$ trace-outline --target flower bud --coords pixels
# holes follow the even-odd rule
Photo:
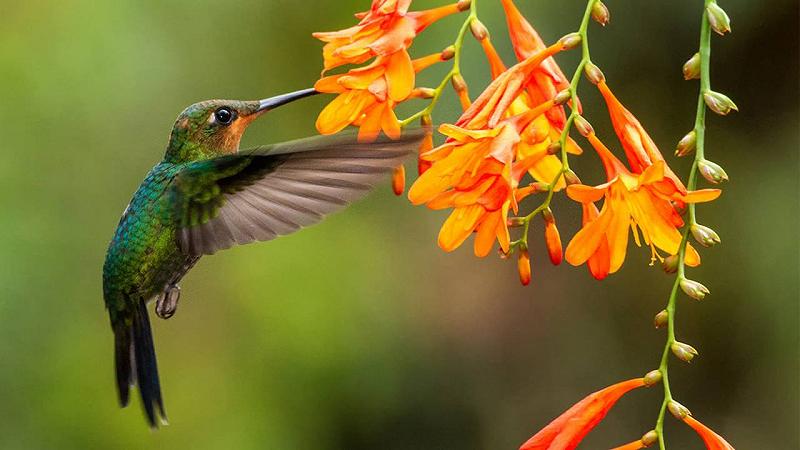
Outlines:
[[[704,159],[698,162],[698,168],[702,176],[709,182],[714,184],[718,184],[723,181],[728,181],[728,176],[722,167],[715,163]]]
[[[705,247],[710,247],[716,244],[721,242],[720,238],[716,232],[712,229],[708,227],[696,223],[691,226],[690,230],[695,240],[700,244]]]
[[[654,444],[657,443],[659,438],[656,430],[651,430],[644,434],[641,439],[641,443],[646,447],[649,447]]]
[[[672,400],[666,405],[671,414],[679,420],[685,420],[686,416],[691,415],[691,412],[684,406],[676,401]]]
[[[588,80],[592,83],[596,85],[605,80],[605,76],[599,67],[589,61],[584,68],[585,74]],[[601,2],[597,2],[597,4]]]
[[[575,172],[570,169],[564,172],[564,178],[567,185],[581,184],[581,181]]]
[[[691,154],[696,149],[697,137],[695,130],[692,130],[683,137],[678,143],[675,151],[675,155],[679,157],[685,156]]]
[[[442,61],[446,61],[452,59],[455,55],[455,46],[451,45],[442,50],[440,57]]]
[[[519,227],[525,225],[526,221],[526,217],[510,217],[507,222],[508,227]]]
[[[404,191],[405,185],[405,169],[402,164],[394,169],[392,176],[392,184],[393,192],[398,196],[402,195]]]
[[[684,343],[678,342],[674,342],[670,348],[673,354],[679,359],[687,363],[691,361],[698,353],[696,349],[690,345]]]
[[[685,62],[682,68],[683,74],[685,80],[700,79],[701,61],[699,53],[695,53],[692,57]]]
[[[521,244],[518,255],[518,270],[521,284],[525,286],[529,285],[531,278],[531,270],[530,259],[527,247],[525,244]]]
[[[552,142],[547,148],[546,151],[548,155],[556,155],[560,153],[562,148],[560,141],[554,141],[556,142]]]
[[[684,278],[680,282],[680,286],[683,291],[689,296],[697,300],[703,300],[706,295],[710,294],[710,291],[702,284],[696,281]]]
[[[563,249],[559,233],[552,213],[548,208],[543,213],[543,217],[545,221],[545,241],[551,263],[556,266],[562,263],[563,257]]]
[[[602,3],[602,1],[598,0],[593,4],[591,14],[593,19],[602,26],[604,26],[608,24],[610,20],[610,13],[606,5]]]
[[[568,50],[572,49],[580,44],[582,40],[582,38],[579,33],[573,32],[562,37],[559,42],[562,46],[562,50]]]
[[[721,35],[731,31],[730,19],[726,12],[715,2],[713,2],[708,5],[706,9],[708,22],[713,30],[717,33]]]
[[[663,377],[660,370],[653,370],[649,372],[644,376],[644,383],[646,387],[651,387],[657,384],[661,383]]]
[[[457,3],[457,9],[460,11],[465,11],[470,9],[472,1],[470,0],[459,0]]]
[[[662,266],[663,270],[667,273],[674,273],[678,270],[679,259],[677,255],[670,255],[665,258],[662,262]]]
[[[738,108],[732,100],[727,96],[721,93],[713,91],[707,91],[703,94],[705,103],[711,110],[720,115],[726,115],[733,111],[738,111]]]
[[[574,120],[574,124],[579,133],[585,137],[587,137],[592,134],[594,134],[594,130],[591,124],[581,115],[577,115]]]
[[[476,40],[481,41],[487,38],[489,33],[487,28],[479,19],[475,18],[470,23],[470,30]]]
[[[431,88],[423,87],[415,88],[412,92],[411,97],[414,98],[428,99],[432,98],[435,94],[435,89]]]
[[[460,92],[467,90],[467,86],[466,82],[463,77],[459,74],[455,74],[451,79],[451,83],[455,91]]]
[[[572,93],[568,90],[570,89],[564,89],[556,94],[556,95],[553,99],[554,104],[556,105],[560,105],[565,103],[571,99],[572,97]]]
[[[669,313],[665,310],[661,310],[654,318],[654,325],[656,329],[661,328],[668,325],[669,317]]]

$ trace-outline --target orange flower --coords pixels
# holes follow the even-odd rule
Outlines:
[[[645,385],[643,378],[637,378],[616,384],[591,394],[560,415],[522,445],[519,450],[571,450],[576,448],[587,434],[605,417],[608,412],[623,395],[632,390]]]
[[[553,265],[558,265],[562,262],[563,256],[562,245],[559,232],[556,225],[555,220],[549,210],[545,214],[545,242],[549,257]]]
[[[734,448],[723,438],[700,422],[695,419],[690,415],[686,415],[684,419],[683,419],[685,423],[695,430],[704,442],[707,449],[710,450],[734,450]]]
[[[324,77],[315,83],[315,89],[320,92],[340,94],[319,113],[316,124],[318,131],[324,135],[337,133],[350,124],[360,126],[359,139],[365,141],[375,140],[381,130],[388,136],[396,140],[400,135],[400,124],[394,112],[396,104],[408,98],[412,93],[414,85],[414,74],[442,59],[440,54],[431,55],[411,61],[406,52],[397,52],[391,55],[379,57],[372,63],[364,67],[353,69],[346,73]]]
[[[546,115],[551,110],[563,107],[555,106],[534,120],[523,132],[521,136],[521,141],[518,151],[520,159],[536,155],[540,156],[532,168],[528,171],[535,180],[551,184],[562,168],[561,159],[557,156],[547,154],[547,149],[551,144],[560,140],[561,129],[551,124]],[[506,70],[505,66],[496,51],[488,36],[480,41],[489,62],[493,79],[500,77]],[[527,89],[523,90],[511,104],[506,112],[507,116],[520,114],[531,109],[531,105],[536,104]],[[582,151],[572,139],[567,137],[567,151],[574,154],[580,154]],[[559,179],[555,186],[556,191],[563,189],[566,185],[563,179]]]
[[[452,212],[441,228],[438,240],[439,246],[446,251],[452,251],[458,247],[475,231],[474,253],[480,257],[488,255],[496,239],[504,252],[509,252],[510,240],[507,224],[509,210],[517,211],[517,202],[532,190],[517,190],[518,183],[535,159],[530,158],[514,163],[515,151],[520,139],[519,130],[523,128],[537,115],[553,105],[549,102],[525,114],[506,119],[493,128],[480,130],[472,130],[448,124],[442,125],[438,130],[449,138],[444,144],[422,155],[422,159],[431,163],[430,168],[420,175],[409,191],[409,200],[416,205],[425,204],[432,209],[454,208]]]
[[[692,203],[711,201],[721,195],[718,189],[707,189],[682,193],[672,180],[666,176],[665,162],[659,161],[648,167],[640,174],[632,174],[593,133],[587,137],[600,157],[606,170],[608,182],[595,187],[577,184],[567,187],[567,195],[574,200],[586,204],[605,198],[604,204],[597,218],[585,225],[573,238],[566,249],[566,259],[573,265],[581,265],[594,255],[603,253],[602,242],[605,237],[608,244],[608,255],[603,255],[608,261],[608,273],[614,273],[621,267],[626,255],[629,230],[633,231],[635,242],[639,245],[639,230],[645,243],[651,247],[653,261],[661,258],[657,250],[662,250],[671,255],[678,252],[681,241],[681,235],[677,228],[683,226],[683,221],[670,202],[677,201]],[[694,248],[687,244],[687,265],[699,265],[699,257]]]
[[[613,94],[604,80],[597,85],[606,102],[614,130],[622,144],[632,172],[639,174],[657,162],[665,160],[663,156],[652,139],[637,119]],[[680,180],[666,164],[664,168],[665,176],[672,180],[679,192],[686,194],[686,189]]]
[[[317,32],[312,35],[327,44],[323,47],[324,71],[347,64],[361,64],[375,56],[388,56],[397,52],[406,52],[416,35],[434,22],[446,16],[461,11],[457,3],[424,11],[408,12],[411,0],[373,0],[371,10],[357,15],[361,20],[357,25],[346,29],[332,32]]]
[[[518,59],[522,61],[545,49],[545,44],[538,33],[519,11],[512,0],[502,0],[502,4],[506,14],[507,23],[513,47]],[[566,77],[556,62],[554,58],[548,56],[534,72],[531,81],[527,87],[534,103],[539,103],[553,98],[560,91],[569,87],[569,83]],[[562,105],[545,113],[549,120],[557,129],[563,129],[566,119],[565,111]]]

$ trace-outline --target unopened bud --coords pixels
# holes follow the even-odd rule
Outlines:
[[[467,86],[466,82],[463,77],[459,74],[455,74],[451,79],[451,83],[453,87],[457,92],[461,92],[467,90]]]
[[[718,184],[729,179],[727,174],[722,167],[715,163],[704,159],[698,162],[698,168],[702,176],[709,182],[714,184]]]
[[[547,148],[547,154],[551,155],[555,155],[560,153],[562,148],[560,141],[555,141],[550,144]]]
[[[679,420],[684,420],[688,415],[692,415],[688,408],[677,402],[671,399],[667,406],[671,414]]]
[[[526,221],[526,217],[512,217],[508,219],[507,223],[509,227],[519,227],[525,225]]]
[[[563,50],[568,50],[572,49],[580,44],[582,40],[582,38],[580,34],[576,32],[573,32],[562,37],[559,41],[561,45]]]
[[[470,9],[472,1],[470,0],[459,0],[457,3],[457,9],[460,11],[465,11]]]
[[[656,329],[661,328],[667,326],[669,321],[669,314],[667,310],[663,310],[654,316],[654,325]]]
[[[726,12],[715,2],[713,2],[708,5],[706,9],[708,21],[712,29],[717,33],[721,35],[731,31],[730,19]]]
[[[699,53],[695,53],[692,57],[685,62],[682,68],[683,74],[685,80],[697,79],[700,78],[701,61]]]
[[[702,284],[696,281],[684,278],[680,282],[680,287],[688,296],[697,300],[703,300],[706,295],[710,294],[710,291]]]
[[[581,181],[575,172],[570,169],[564,173],[564,178],[567,185],[581,184]]]
[[[473,19],[470,23],[470,30],[477,41],[482,41],[487,38],[489,33],[487,28],[485,26],[481,21],[477,19]]]
[[[596,85],[605,80],[604,75],[600,68],[593,63],[589,62],[584,67],[585,74],[588,80],[592,83]]]
[[[713,91],[708,91],[703,94],[705,103],[711,110],[720,115],[726,115],[733,111],[738,111],[738,108],[734,102],[727,96],[721,93]]]
[[[678,268],[679,259],[677,255],[668,255],[662,262],[662,266],[663,270],[667,273],[675,273]]]
[[[690,230],[695,240],[700,244],[705,247],[710,247],[721,242],[719,235],[712,229],[703,225],[697,224],[696,223],[691,226]]]
[[[604,26],[608,24],[610,20],[610,13],[606,5],[601,2],[603,1],[597,0],[594,4],[592,8],[591,14],[593,19],[602,26]]]
[[[440,55],[441,60],[446,61],[452,59],[455,55],[455,46],[451,45],[442,50],[442,51]]]
[[[571,99],[572,97],[572,93],[568,90],[570,89],[565,89],[557,93],[553,99],[554,104],[556,105],[560,105],[565,103]]]
[[[392,188],[395,195],[399,196],[403,194],[405,187],[405,169],[402,164],[394,169],[392,176]]]
[[[641,443],[646,447],[649,447],[654,444],[657,443],[659,438],[656,430],[651,430],[644,434],[641,439]]]
[[[696,349],[690,345],[684,343],[678,342],[674,342],[670,348],[673,354],[679,359],[687,363],[691,361],[698,353]]]
[[[579,133],[585,137],[587,137],[592,134],[594,134],[594,130],[591,124],[581,115],[576,115],[574,122],[575,126]]]
[[[525,244],[521,244],[518,255],[518,268],[519,276],[521,284],[525,286],[529,285],[531,278],[531,270],[530,259],[527,247]]]
[[[646,387],[651,387],[657,384],[661,383],[663,377],[660,370],[653,370],[649,372],[644,376],[644,383]]]
[[[545,221],[545,242],[550,260],[553,265],[560,265],[563,259],[563,248],[559,232],[556,225],[554,216],[549,208],[548,208],[543,211],[543,218]]]
[[[692,130],[683,137],[678,143],[675,151],[675,155],[679,157],[685,156],[691,154],[696,149],[697,137],[696,131]]]
[[[431,88],[422,87],[420,88],[415,88],[412,92],[412,97],[424,99],[429,99],[435,97],[435,89]]]

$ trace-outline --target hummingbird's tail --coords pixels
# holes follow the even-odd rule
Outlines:
[[[130,387],[137,384],[150,428],[158,428],[158,419],[166,425],[166,416],[162,400],[155,352],[149,319],[145,301],[141,300],[135,308],[132,321],[123,321],[114,326],[115,342],[115,354],[116,376],[120,405],[125,408],[128,404]]]

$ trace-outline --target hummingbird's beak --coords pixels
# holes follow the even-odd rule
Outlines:
[[[259,106],[256,112],[259,113],[265,112],[271,110],[288,103],[310,96],[320,93],[313,88],[306,89],[280,95],[265,99],[259,101]]]

